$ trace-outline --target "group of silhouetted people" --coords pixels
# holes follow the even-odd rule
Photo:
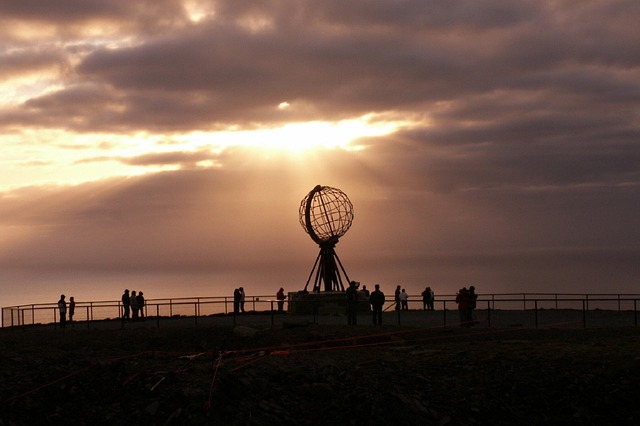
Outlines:
[[[136,290],[132,290],[130,294],[128,289],[125,289],[123,294],[121,298],[123,309],[123,315],[122,317],[123,321],[127,321],[131,320],[135,321],[144,318],[145,299],[142,290],[136,294]]]
[[[243,287],[240,287],[235,289],[234,288],[233,297],[234,314],[245,313],[245,293]]]
[[[63,293],[57,303],[60,318],[59,319],[59,324],[61,328],[65,328],[67,321],[67,313],[68,315],[68,320],[71,324],[73,321],[73,317],[75,313],[75,302],[74,297],[70,297],[68,307],[65,300],[65,296]]]
[[[457,293],[455,301],[458,305],[461,326],[470,327],[475,324],[474,313],[476,306],[477,296],[474,286],[470,286],[468,290],[465,286]],[[361,293],[366,296],[371,307],[373,325],[382,325],[382,313],[385,300],[384,294],[380,289],[380,285],[376,283],[374,292],[369,293],[364,285]],[[349,286],[346,292],[347,304],[347,317],[349,326],[357,324],[357,306],[358,298],[357,283],[352,281]],[[395,310],[400,311],[408,310],[408,295],[405,289],[398,285],[395,290],[394,298]],[[435,297],[434,292],[429,286],[421,293],[424,310],[434,310],[434,303]]]
[[[375,289],[370,294],[366,286],[363,286],[361,292],[369,300],[369,304],[371,308],[371,318],[374,325],[382,325],[382,313],[384,305],[386,301],[384,294],[380,288],[380,284],[376,284]],[[357,285],[355,281],[351,281],[346,293],[347,299],[347,324],[352,325],[357,325],[357,312],[358,296]],[[402,287],[397,285],[394,298],[396,311],[409,309],[409,297],[405,289],[401,288]],[[433,305],[433,292],[431,292],[431,305]]]
[[[474,325],[475,321],[473,313],[476,307],[477,297],[474,286],[470,286],[468,290],[465,286],[457,293],[455,301],[458,305],[458,309],[460,317],[460,324],[464,327],[470,327]]]

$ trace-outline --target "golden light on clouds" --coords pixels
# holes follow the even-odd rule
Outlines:
[[[377,122],[369,116],[364,116],[356,119],[333,122],[319,121],[287,124],[281,127],[250,130],[230,131],[217,132],[213,133],[199,132],[186,135],[177,139],[182,140],[185,145],[190,145],[194,147],[210,146],[213,150],[218,151],[235,146],[300,154],[309,151],[320,149],[332,149],[355,150],[363,149],[357,143],[357,139],[361,138],[387,135],[408,124],[399,121]]]
[[[36,133],[26,130],[17,135],[0,137],[0,141],[5,148],[4,156],[0,163],[7,172],[0,177],[0,191],[20,186],[21,182],[29,181],[31,185],[48,184],[75,184],[117,176],[130,176],[191,167],[204,168],[225,167],[217,160],[222,154],[234,148],[243,148],[241,155],[304,156],[319,150],[337,150],[352,151],[365,149],[363,145],[358,143],[358,139],[387,135],[411,123],[406,122],[382,120],[374,115],[366,115],[355,119],[332,122],[318,121],[286,124],[280,127],[208,132],[196,132],[169,135],[140,132],[132,135],[110,134],[75,134],[60,130],[41,130]]]

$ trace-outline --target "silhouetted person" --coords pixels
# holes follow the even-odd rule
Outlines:
[[[461,326],[465,327],[469,326],[468,320],[469,298],[469,293],[465,286],[457,293],[455,301],[458,305],[458,307],[460,318]]]
[[[139,315],[139,310],[136,292],[137,291],[133,290],[131,292],[130,301],[132,320],[137,320]]]
[[[58,304],[59,314],[60,318],[59,319],[59,324],[61,328],[65,328],[66,326],[66,317],[67,309],[65,300],[65,296],[66,295],[62,294],[57,304]]]
[[[278,312],[281,313],[283,312],[284,302],[284,301],[286,298],[285,294],[284,293],[284,289],[282,288],[280,288],[276,295],[276,299],[278,300],[277,305],[278,303]]]
[[[130,318],[130,299],[129,290],[127,289],[126,288],[121,298],[122,303],[123,307],[123,320],[129,320]]]
[[[68,309],[69,321],[70,323],[73,322],[73,318],[75,311],[75,301],[73,296],[71,296],[69,302]]]
[[[140,291],[136,297],[137,305],[139,313],[139,318],[144,318],[144,311],[145,301],[142,290]]]
[[[421,294],[422,295],[423,309],[423,310],[427,310],[429,297],[430,297],[430,294],[427,287]]]
[[[402,310],[408,310],[408,295],[403,288],[399,296]]]
[[[243,287],[239,287],[240,297],[240,310],[243,314],[245,311],[245,293]]]
[[[240,310],[241,295],[240,290],[236,288],[234,291],[233,296],[233,300],[234,314],[238,314]]]
[[[398,311],[401,309],[401,303],[400,299],[401,287],[399,284],[396,288],[394,297],[395,305],[395,310]]]
[[[355,281],[351,281],[349,286],[346,291],[347,303],[347,309],[348,325],[357,325],[357,311],[358,293]]]
[[[470,326],[472,326],[475,319],[474,318],[474,310],[476,309],[477,297],[478,297],[475,291],[475,287],[472,285],[469,289],[468,297],[469,301],[468,302],[468,310],[467,321],[471,322],[470,323]]]
[[[385,298],[384,294],[380,289],[379,284],[375,284],[375,290],[371,294],[369,298],[369,302],[372,308],[372,316],[374,325],[382,325],[382,309],[385,302]]]
[[[367,290],[366,285],[363,285],[362,290],[361,290],[363,294],[366,298],[368,298],[370,297],[370,293],[368,289]]]

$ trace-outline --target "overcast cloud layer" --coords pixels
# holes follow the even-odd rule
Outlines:
[[[62,185],[23,180],[0,193],[0,285],[10,289],[15,282],[36,283],[49,300],[60,290],[51,287],[47,274],[67,271],[79,280],[103,274],[131,272],[225,274],[255,293],[273,293],[282,282],[292,291],[303,287],[318,250],[297,223],[297,205],[317,183],[345,190],[355,206],[355,224],[336,248],[352,278],[370,285],[380,281],[389,291],[400,283],[416,294],[427,284],[446,294],[474,282],[480,291],[637,292],[640,258],[640,3],[635,0],[578,1],[502,0],[448,1],[424,0],[310,1],[199,1],[0,0],[0,91],[0,142],[6,151],[27,146],[34,154],[28,161],[9,158],[2,163],[34,172],[57,161],[40,155],[48,148],[75,154],[74,168],[116,163],[150,170],[144,175],[110,176]],[[402,121],[406,125],[387,135],[356,140],[361,150],[320,149],[302,156],[268,155],[243,148],[184,150],[175,141],[183,133],[276,127],[293,122],[350,120],[369,115],[373,121]],[[156,135],[167,149],[124,155],[116,136],[130,137],[137,134]],[[109,137],[89,150],[82,136],[108,133]],[[217,283],[210,295],[229,290],[235,283]],[[1,305],[25,299],[17,289]],[[63,143],[51,134],[66,134]]]

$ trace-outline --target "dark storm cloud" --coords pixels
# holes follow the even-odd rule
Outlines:
[[[168,0],[130,2],[118,1],[82,0],[62,0],[54,2],[43,0],[28,0],[22,1],[0,0],[0,33],[5,43],[19,43],[25,39],[21,31],[30,27],[29,37],[38,37],[38,29],[54,29],[42,35],[44,40],[51,41],[51,33],[64,40],[87,32],[86,26],[102,27],[108,32],[117,28],[121,31],[138,31],[142,33],[150,33],[176,25],[182,25],[187,19],[184,9],[180,1]]]
[[[640,15],[640,7],[634,1],[598,2],[511,2],[489,0],[478,2],[315,2],[293,1],[253,2],[216,2],[213,17],[191,25],[184,25],[184,11],[175,14],[176,23],[170,31],[153,34],[137,33],[139,43],[117,49],[97,47],[76,66],[77,85],[89,81],[103,93],[105,105],[120,107],[106,121],[98,110],[72,113],[59,125],[84,129],[85,124],[99,128],[162,130],[211,127],[220,124],[342,118],[378,111],[439,114],[445,109],[443,103],[455,103],[461,112],[469,100],[502,91],[505,96],[530,98],[546,91],[547,96],[532,107],[552,113],[567,111],[585,102],[602,109],[601,100],[614,106],[631,108],[638,95],[637,65],[640,59],[639,34],[635,19]],[[66,91],[78,90],[73,86],[47,95],[47,101],[31,100],[16,120],[44,120],[52,105],[66,102]],[[121,4],[101,16],[113,26],[121,16],[127,22],[137,18]],[[162,25],[166,8],[181,9],[176,3],[154,6],[144,17]],[[275,107],[285,99],[293,106],[285,115]],[[89,23],[90,8],[80,16]],[[50,22],[55,25],[58,15],[51,16]],[[484,111],[491,115],[489,103]],[[133,31],[126,25],[121,31]]]

